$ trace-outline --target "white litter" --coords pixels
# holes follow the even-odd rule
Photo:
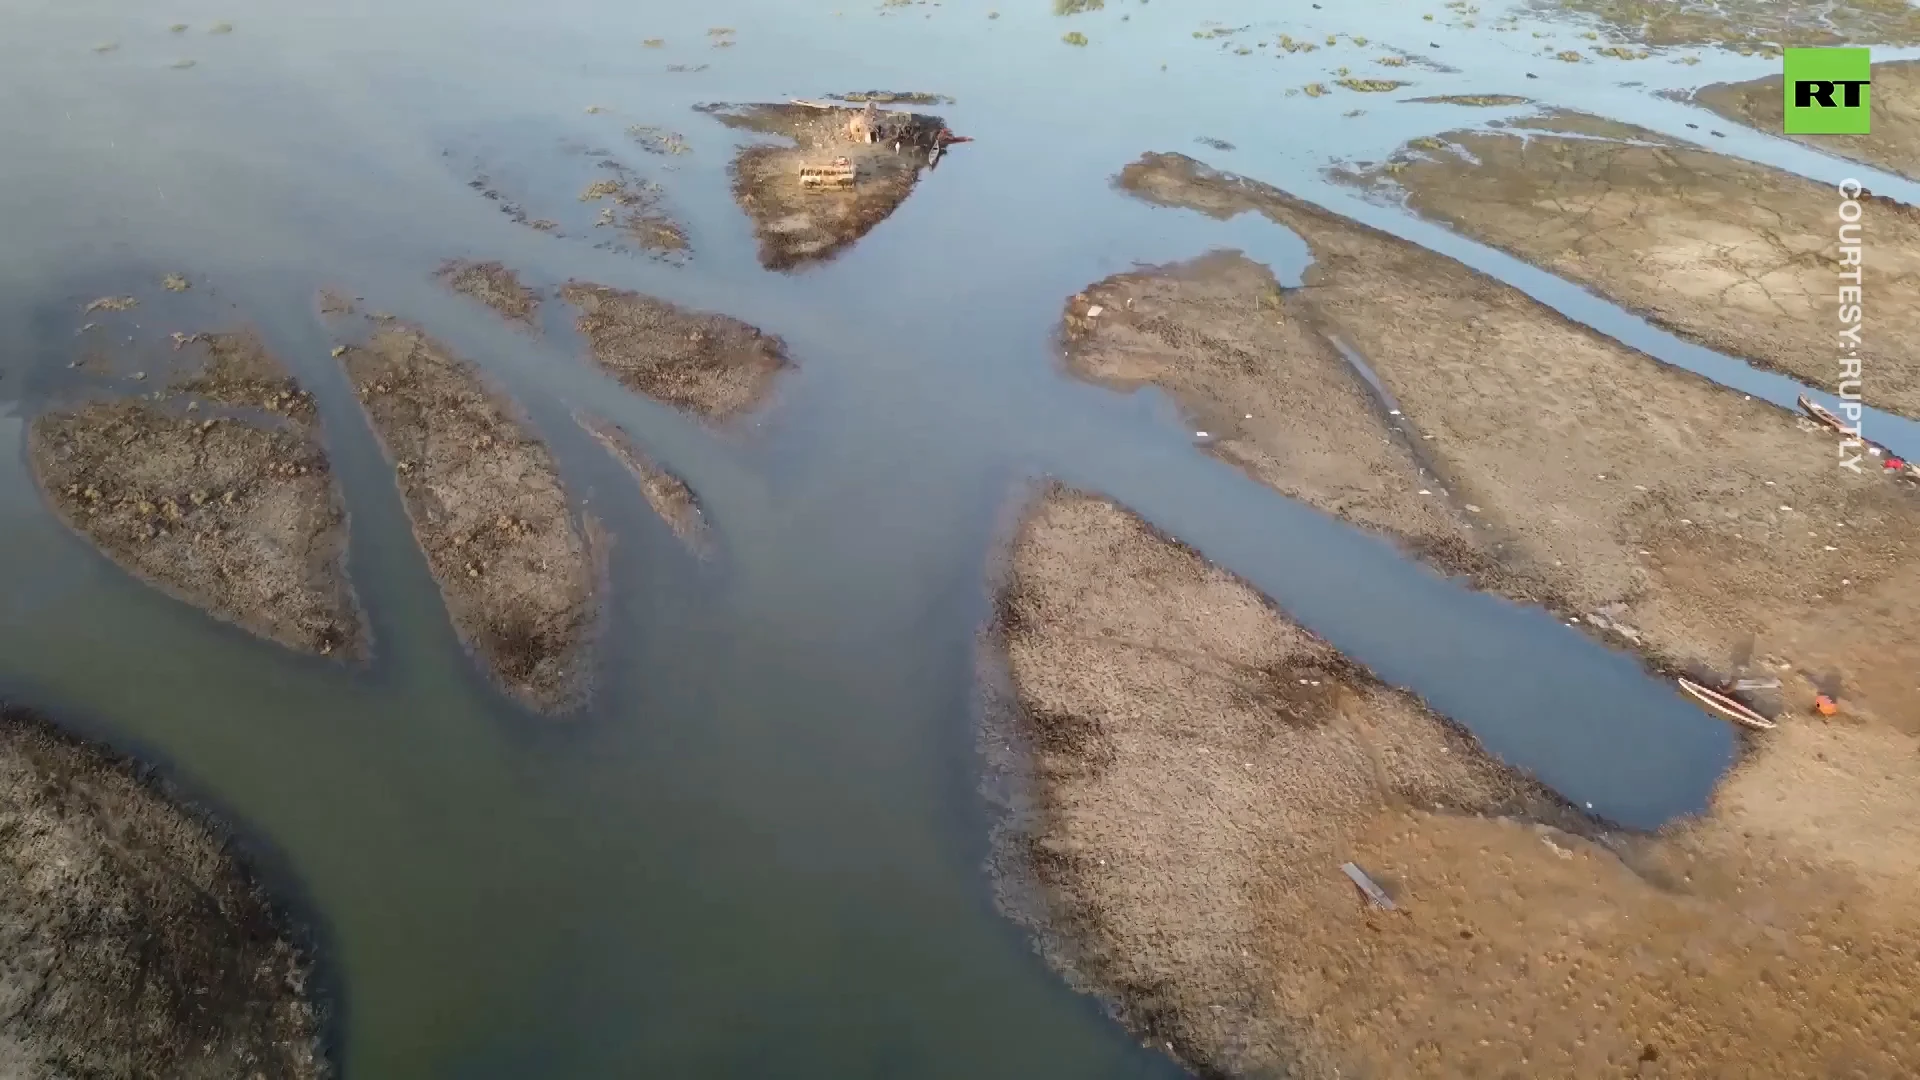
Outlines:
[[[1427,496],[1433,493],[1429,490],[1425,489],[1418,490],[1418,495]]]
[[[1209,433],[1205,431],[1195,431],[1195,436],[1199,438],[1205,438],[1209,437]]]
[[[1094,305],[1088,309],[1087,314],[1088,318],[1098,317],[1105,309],[1100,305]]]
[[[1400,416],[1401,414],[1400,410],[1395,409],[1390,411],[1390,415],[1395,416]]]

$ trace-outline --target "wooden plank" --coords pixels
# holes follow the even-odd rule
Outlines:
[[[1384,890],[1353,862],[1347,862],[1342,867],[1343,871],[1361,891],[1373,906],[1380,909],[1390,911],[1396,910],[1395,906]]]

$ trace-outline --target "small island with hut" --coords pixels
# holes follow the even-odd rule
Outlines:
[[[830,259],[862,238],[901,205],[916,186],[923,172],[936,166],[951,145],[969,140],[955,135],[940,116],[884,108],[870,98],[858,107],[797,99],[784,104],[716,105],[701,109],[730,127],[783,137],[788,145],[752,145],[741,148],[732,166],[735,200],[753,221],[762,266],[784,271]]]

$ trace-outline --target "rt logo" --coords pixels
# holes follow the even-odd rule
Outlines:
[[[1784,133],[1791,135],[1826,134],[1868,134],[1870,125],[1870,60],[1867,48],[1791,48],[1784,51],[1785,94]]]

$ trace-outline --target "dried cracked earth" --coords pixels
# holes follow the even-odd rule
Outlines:
[[[1403,193],[1412,209],[1459,232],[1571,280],[1685,338],[1832,392],[1845,374],[1837,357],[1836,293],[1843,268],[1837,250],[1841,195],[1825,185],[1690,147],[1635,127],[1575,114],[1554,113],[1494,131],[1461,131],[1414,143],[1388,163],[1349,179]],[[1886,201],[1869,201],[1862,222],[1870,271],[1865,288],[1873,318],[1860,343],[1861,394],[1868,405],[1907,416],[1920,416],[1920,359],[1904,343],[1920,335],[1920,213]]]
[[[1449,259],[1178,155],[1148,155],[1121,174],[1122,188],[1150,202],[1224,217],[1257,213],[1300,234],[1315,258],[1299,290],[1231,253],[1113,276],[1067,302],[1065,361],[1072,372],[1117,388],[1158,385],[1201,423],[1231,417],[1213,451],[1274,488],[1396,540],[1436,564],[1570,615],[1606,607],[1612,644],[1636,648],[1660,666],[1729,667],[1743,653],[1781,678],[1781,727],[1750,741],[1705,813],[1648,836],[1609,831],[1491,759],[1453,725],[1339,657],[1238,581],[1096,495],[1053,489],[1035,501],[1013,545],[996,621],[1018,708],[1007,724],[1032,751],[1035,814],[1005,840],[1042,885],[1041,937],[1057,965],[1110,1000],[1134,1030],[1204,1072],[1248,1076],[1901,1077],[1919,1056],[1920,920],[1901,899],[1920,881],[1920,690],[1910,680],[1920,587],[1908,545],[1920,520],[1920,493],[1904,481],[1837,471],[1829,438],[1793,417],[1628,349]],[[1369,909],[1338,870],[1349,859],[1365,867],[1399,902],[1394,913]],[[1389,418],[1328,338],[1362,355],[1404,412]],[[1813,719],[1806,704],[1839,670],[1842,717]],[[1423,465],[1444,477],[1445,500],[1420,495]]]

